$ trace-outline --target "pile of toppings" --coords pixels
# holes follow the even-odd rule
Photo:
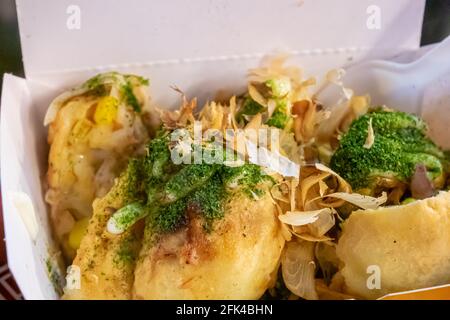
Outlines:
[[[131,160],[125,173],[127,180],[127,204],[113,214],[107,225],[109,233],[120,234],[142,218],[157,233],[171,232],[182,226],[192,212],[202,216],[205,230],[213,231],[214,221],[223,217],[226,201],[238,191],[257,201],[264,191],[270,192],[277,209],[281,227],[288,243],[281,260],[281,269],[276,287],[267,293],[265,297],[317,299],[319,288],[330,296],[343,297],[331,279],[338,268],[335,247],[340,230],[339,223],[356,209],[375,209],[383,205],[411,201],[409,197],[421,198],[433,195],[435,190],[445,188],[449,166],[448,156],[426,137],[426,124],[416,116],[379,108],[370,108],[369,97],[355,96],[342,82],[343,70],[332,70],[318,86],[313,78],[302,79],[301,69],[284,66],[284,59],[274,59],[268,66],[250,71],[248,90],[240,96],[231,98],[227,103],[208,102],[198,115],[193,114],[197,102],[184,100],[182,108],[174,112],[160,111],[163,127],[147,147],[147,156]],[[219,152],[225,157],[230,150],[211,141],[197,145],[190,143],[196,123],[200,123],[204,129],[215,129],[224,134],[227,129],[234,130],[232,146],[243,140],[246,148],[242,155],[245,162],[237,166],[227,165],[227,160],[220,163],[191,162],[177,165],[170,159],[173,152],[180,154],[182,158],[198,149]],[[284,161],[289,170],[271,166],[270,163],[253,162],[252,146],[258,147],[258,142],[246,135],[245,129],[265,129],[277,133],[279,144],[271,154]],[[169,136],[178,129],[186,129],[188,138],[174,143]]]
[[[358,192],[370,195],[377,195],[384,191],[390,191],[390,202],[396,204],[412,194],[416,198],[422,198],[432,196],[435,190],[443,188],[448,170],[448,161],[443,151],[432,142],[426,135],[426,124],[415,115],[382,109],[376,109],[355,120],[340,141],[340,146],[333,155],[330,164],[331,168],[341,175]],[[420,178],[420,182],[418,185],[411,182]],[[371,141],[370,146],[366,143],[369,136]],[[418,190],[422,186],[427,187],[427,190]]]
[[[256,200],[264,193],[264,188],[260,185],[270,181],[270,177],[263,172],[259,166],[247,163],[236,167],[231,167],[224,164],[209,164],[205,163],[193,164],[175,164],[171,161],[170,132],[162,129],[158,134],[148,145],[147,157],[131,160],[126,173],[127,179],[127,204],[116,212],[108,222],[108,231],[115,234],[121,233],[142,218],[146,218],[147,222],[151,224],[155,233],[161,233],[173,231],[184,224],[190,213],[200,214],[203,218],[205,230],[211,231],[214,220],[222,218],[224,214],[224,207],[228,197],[236,192],[241,192]]]

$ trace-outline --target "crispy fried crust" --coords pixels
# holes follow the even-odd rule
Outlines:
[[[75,249],[68,244],[69,234],[76,222],[82,219],[92,217],[92,204],[95,198],[104,196],[112,187],[114,180],[126,165],[130,156],[138,154],[143,151],[143,144],[148,138],[148,134],[145,121],[146,114],[134,112],[130,107],[123,103],[118,104],[116,115],[114,119],[107,123],[101,122],[97,123],[94,116],[98,107],[105,97],[90,93],[86,91],[82,94],[73,96],[61,102],[53,120],[49,123],[48,142],[50,146],[47,177],[48,188],[45,199],[51,208],[50,218],[54,233],[61,246],[64,255],[67,261],[71,261],[75,255]],[[140,100],[142,105],[146,104],[147,96],[141,91]]]
[[[134,276],[135,258],[137,256],[141,243],[142,228],[138,225],[120,235],[112,235],[107,232],[106,225],[109,218],[114,211],[123,206],[124,199],[122,195],[123,185],[125,182],[126,176],[118,178],[116,184],[106,196],[100,199],[95,200],[93,205],[94,211],[93,216],[89,223],[87,234],[83,239],[72,266],[78,267],[80,271],[80,289],[65,290],[64,299],[130,299]]]
[[[112,212],[123,205],[123,198],[121,194],[125,181],[121,177],[115,186],[105,197],[94,202],[94,213],[73,265],[80,268],[81,282],[81,289],[65,290],[64,299],[258,299],[272,283],[284,243],[274,205],[268,194],[258,201],[251,200],[245,195],[235,196],[226,206],[225,218],[216,222],[214,230],[210,233],[206,232],[198,215],[190,218],[188,224],[177,232],[165,235],[156,240],[153,234],[147,230],[145,238],[141,239],[142,230],[139,226],[118,236],[109,235],[106,229],[106,223]],[[134,259],[124,259],[124,249],[129,258],[137,254],[142,244],[136,265]]]
[[[342,262],[342,267],[340,271],[344,278],[347,292],[364,298],[377,298],[389,293],[415,289],[450,283],[450,192],[442,192],[437,196],[405,205],[382,208],[375,210],[360,210],[353,212],[343,225],[343,231],[337,247],[337,254]],[[381,273],[381,285],[379,289],[369,289],[367,283],[369,279],[369,287],[376,284],[373,278],[368,278],[374,274],[375,269],[369,266],[378,266]]]
[[[257,202],[242,194],[232,198],[226,207],[225,217],[216,223],[214,231],[209,234],[205,231],[199,218],[191,219],[185,228],[174,234],[166,235],[154,244],[150,233],[146,233],[136,268],[133,295],[134,299],[258,299],[271,284],[284,244],[274,206],[268,194]]]

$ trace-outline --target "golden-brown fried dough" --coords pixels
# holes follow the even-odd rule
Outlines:
[[[127,164],[129,157],[143,151],[143,144],[148,138],[146,119],[148,112],[149,100],[146,90],[145,81],[138,77],[118,74],[113,72],[99,75],[89,80],[78,88],[64,93],[52,102],[47,113],[45,123],[49,124],[48,141],[50,146],[49,157],[49,166],[47,174],[48,189],[45,198],[51,209],[50,219],[56,236],[67,259],[72,261],[79,241],[70,240],[69,235],[78,222],[82,223],[92,215],[92,203],[95,198],[104,196],[113,185],[114,180]],[[129,95],[134,97],[135,106],[130,105]],[[124,96],[125,88],[129,88],[128,95]]]
[[[422,288],[450,283],[450,192],[442,192],[437,196],[405,205],[380,208],[373,210],[360,210],[353,212],[349,218],[343,223],[343,230],[337,248],[337,254],[342,262],[342,267],[340,271],[345,280],[346,292],[365,298],[377,298],[389,293]],[[368,289],[367,280],[378,266],[381,273],[380,289]],[[369,287],[377,284],[369,278]]]
[[[134,276],[135,259],[140,249],[142,229],[138,224],[120,235],[112,235],[107,232],[106,225],[109,218],[115,210],[123,206],[123,190],[126,177],[122,176],[117,179],[117,183],[105,197],[95,200],[93,206],[94,213],[89,223],[88,230],[82,241],[76,257],[71,267],[79,270],[79,289],[74,288],[74,284],[69,283],[65,290],[64,299],[130,299]]]
[[[284,244],[284,240],[277,217],[275,207],[268,192],[257,202],[242,193],[231,198],[225,209],[225,215],[223,219],[216,222],[213,231],[208,234],[203,228],[201,218],[191,218],[186,227],[173,234],[166,235],[153,243],[149,232],[144,239],[139,259],[136,268],[133,292],[134,299],[259,299],[272,283]]]

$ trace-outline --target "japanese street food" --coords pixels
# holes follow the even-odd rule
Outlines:
[[[195,99],[189,101],[184,95],[180,110],[168,111],[150,105],[146,90],[147,81],[140,77],[115,73],[102,74],[55,100],[48,113],[50,151],[47,196],[55,233],[71,267],[64,290],[63,299],[319,299],[378,298],[386,294],[450,283],[450,196],[449,190],[450,155],[427,137],[427,124],[419,116],[371,104],[369,96],[357,96],[344,85],[344,70],[331,70],[320,84],[313,78],[303,79],[301,69],[285,65],[281,57],[260,68],[250,70],[246,91],[220,102],[209,101],[199,110]],[[158,127],[148,124],[155,118],[161,119]]]
[[[143,151],[142,145],[149,139],[146,124],[148,115],[149,102],[146,90],[147,81],[140,77],[115,73],[99,74],[76,88],[60,95],[51,103],[45,118],[45,125],[49,125],[48,140],[50,145],[49,164],[47,175],[48,189],[45,199],[51,208],[50,219],[56,236],[67,259],[72,260],[82,236],[82,232],[92,214],[92,203],[95,198],[104,196],[111,187],[115,178],[125,167],[130,156]]]
[[[147,146],[147,157],[131,160],[127,169],[110,192],[102,199],[94,201],[94,213],[72,266],[81,269],[81,289],[67,290],[65,298],[98,299],[255,299],[259,298],[274,281],[274,277],[285,241],[280,226],[275,205],[269,193],[273,178],[265,174],[259,166],[250,164],[232,167],[221,164],[174,164],[171,159],[170,138],[169,130],[163,128]],[[202,147],[215,147],[211,144]]]
[[[436,196],[404,205],[353,212],[349,218],[343,223],[343,230],[337,248],[337,255],[344,264],[340,272],[345,280],[345,290],[353,295],[369,299],[380,297],[389,293],[428,287],[450,283],[450,192],[442,192]],[[374,265],[380,271],[378,288],[367,284]]]

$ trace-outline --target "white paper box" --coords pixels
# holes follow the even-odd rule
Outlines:
[[[83,81],[100,71],[113,70],[138,74],[150,78],[153,101],[162,106],[175,107],[180,98],[170,89],[170,85],[177,85],[191,97],[196,96],[202,101],[213,98],[218,89],[236,93],[244,87],[247,68],[257,66],[265,55],[285,51],[293,56],[292,63],[298,63],[311,75],[321,75],[325,70],[373,58],[387,58],[418,49],[424,8],[424,0],[371,1],[365,0],[331,1],[267,0],[228,1],[224,0],[198,0],[189,2],[178,0],[159,1],[129,0],[116,1],[86,0],[17,0],[20,29],[26,80],[5,74],[1,107],[1,177],[6,239],[9,265],[26,299],[53,299],[58,298],[47,275],[46,264],[52,246],[42,186],[47,164],[46,128],[42,125],[45,111],[50,101],[60,92]]]

